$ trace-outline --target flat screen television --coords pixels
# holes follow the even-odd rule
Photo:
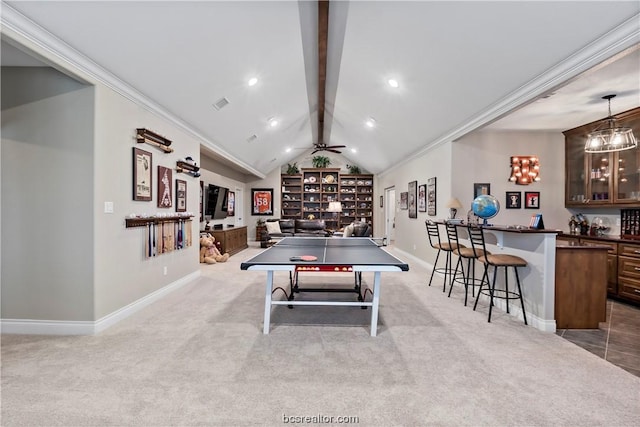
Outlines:
[[[207,188],[205,214],[208,215],[213,219],[223,219],[227,217],[228,189],[210,183]]]

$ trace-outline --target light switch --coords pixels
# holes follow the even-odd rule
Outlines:
[[[114,211],[114,206],[113,202],[105,202],[104,205],[104,213],[113,213]]]

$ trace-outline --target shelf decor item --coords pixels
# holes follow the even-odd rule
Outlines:
[[[299,173],[300,171],[297,165],[297,162],[293,162],[295,163],[288,163],[286,173],[289,175],[294,175]]]
[[[350,174],[361,174],[361,170],[358,166],[354,165],[347,165],[347,168]]]
[[[133,201],[152,201],[152,153],[133,147]]]

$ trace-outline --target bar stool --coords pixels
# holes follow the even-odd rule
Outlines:
[[[458,236],[458,225],[446,222],[447,235],[450,245],[455,246],[453,253],[459,257],[453,276],[453,280],[451,283],[448,296],[450,297],[454,281],[464,284],[465,294],[464,305],[467,306],[469,286],[472,290],[472,296],[475,296],[475,286],[481,286],[482,281],[475,278],[475,261],[486,254],[491,254],[482,249],[477,249],[473,247],[469,248],[459,243]],[[457,278],[458,267],[460,267],[462,274],[462,281]],[[465,274],[464,263],[465,258],[467,262],[467,270]]]
[[[484,255],[479,256],[478,260],[484,263],[484,273],[474,306],[475,312],[481,294],[489,295],[490,299],[488,318],[488,322],[491,322],[491,317],[494,298],[505,299],[506,305],[506,312],[509,313],[509,299],[520,299],[525,326],[527,322],[518,271],[518,267],[527,267],[527,262],[522,258],[514,255],[504,254],[495,255],[489,253],[486,249],[483,227],[473,226],[468,227],[470,241],[474,250],[480,250],[484,251]],[[504,267],[505,281],[505,289],[495,289],[497,272],[499,267]],[[517,291],[509,291],[508,280],[508,267],[512,267],[514,271],[517,285]],[[490,265],[494,267],[492,285],[489,287],[489,280],[488,271]],[[485,283],[485,277],[487,290],[482,290]]]
[[[448,276],[451,283],[452,278],[452,254],[454,249],[457,249],[457,245],[453,246],[447,242],[442,242],[440,237],[438,224],[430,220],[426,220],[425,223],[430,244],[430,246],[438,251],[436,257],[436,258],[429,282],[430,287],[435,272],[444,274],[443,291],[444,293],[446,290],[447,278]],[[436,268],[439,257],[441,252],[445,252],[445,267]]]

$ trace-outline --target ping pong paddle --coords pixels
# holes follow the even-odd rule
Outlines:
[[[301,256],[296,256],[290,257],[290,261],[308,261],[306,262],[312,261],[316,261],[317,259],[317,257],[316,256],[308,255],[305,255]]]

